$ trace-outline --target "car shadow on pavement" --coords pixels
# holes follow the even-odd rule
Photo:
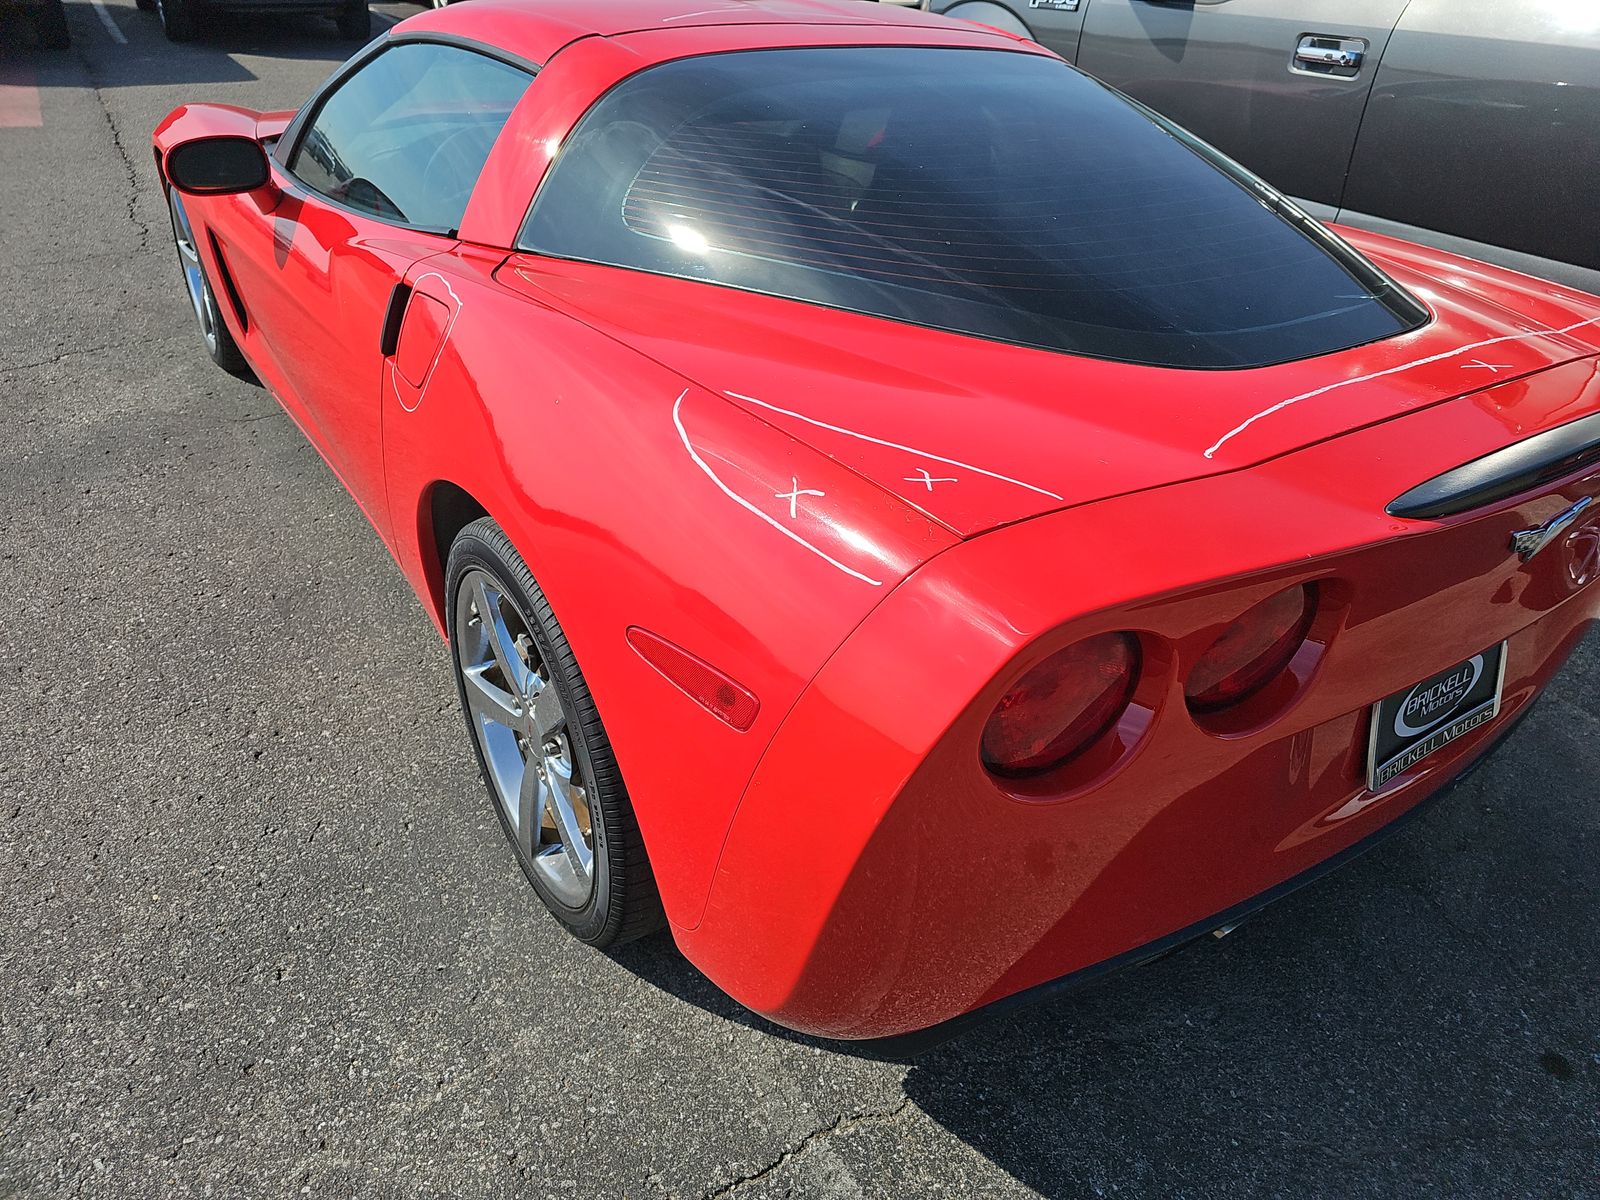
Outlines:
[[[65,6],[74,41],[68,50],[49,50],[40,46],[30,13],[0,0],[0,70],[27,71],[27,83],[43,87],[83,87],[81,72],[88,61],[96,88],[251,82],[259,77],[233,55],[340,64],[361,48],[359,43],[339,37],[331,19],[309,14],[212,14],[193,41],[175,45],[165,38],[156,13],[118,6],[111,19],[128,44],[113,45],[94,6],[82,0],[68,0]],[[375,20],[375,35],[385,23]]]
[[[363,42],[342,38],[337,34],[332,17],[316,14],[292,13],[259,14],[255,13],[218,11],[210,13],[192,41],[180,44],[164,43],[177,56],[203,55],[219,51],[282,59],[317,60],[338,63],[346,60],[362,48]],[[156,37],[164,38],[157,15],[153,12],[141,12]],[[375,17],[373,25],[374,37],[387,26]]]
[[[1595,1046],[1565,1002],[1517,985],[1467,937],[1421,945],[1410,927],[1435,928],[1438,917],[1414,890],[1385,886],[1387,854],[1377,850],[1367,863],[1247,923],[1223,942],[1207,941],[1054,1003],[979,1028],[922,1056],[905,1076],[904,1093],[934,1121],[1022,1183],[1051,1198],[1120,1191],[1154,1195],[1454,1195],[1489,1162],[1531,1150],[1550,1180],[1580,1177],[1584,1156],[1594,1162]]]
[[[721,1017],[831,1052],[908,1062],[903,1092],[926,1116],[1021,1183],[1050,1198],[1112,1193],[1356,1195],[1453,1194],[1521,1170],[1568,1195],[1563,1179],[1600,1189],[1600,1005],[1595,994],[1600,860],[1590,783],[1600,759],[1597,738],[1574,744],[1575,718],[1592,733],[1595,719],[1557,694],[1539,706],[1505,751],[1407,828],[1341,870],[1267,908],[1225,939],[1203,938],[1173,955],[1105,978],[1060,999],[983,1022],[911,1058],[781,1031],[724,996],[661,937],[620,949],[611,957],[647,982]],[[1576,690],[1594,657],[1593,641],[1566,676]],[[908,1194],[915,1181],[879,1178],[882,1195]],[[887,1152],[862,1165],[900,1170]]]

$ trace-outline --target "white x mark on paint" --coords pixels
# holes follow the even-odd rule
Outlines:
[[[1496,374],[1503,369],[1510,369],[1511,364],[1497,364],[1489,363],[1475,359],[1462,365],[1462,369],[1484,369]]]
[[[925,468],[919,468],[919,476],[905,477],[903,481],[923,484],[929,492],[933,492],[935,483],[958,482],[955,477],[932,477],[929,471]]]
[[[797,518],[797,501],[800,496],[811,496],[822,497],[826,493],[820,490],[800,488],[796,477],[791,477],[791,491],[787,493],[774,493],[775,498],[789,500],[789,515],[791,519]]]

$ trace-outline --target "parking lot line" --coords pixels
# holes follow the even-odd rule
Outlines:
[[[39,92],[33,70],[21,64],[0,62],[0,127],[42,127],[42,115]]]
[[[127,44],[127,39],[118,26],[105,6],[102,0],[91,0],[94,9],[108,33],[114,41],[120,44]]]

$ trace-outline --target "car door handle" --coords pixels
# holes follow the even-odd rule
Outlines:
[[[1304,72],[1350,77],[1358,73],[1363,63],[1367,44],[1362,39],[1317,35],[1308,35],[1301,38],[1293,56],[1293,67]]]

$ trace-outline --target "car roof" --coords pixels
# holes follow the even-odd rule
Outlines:
[[[871,3],[866,0],[474,0],[424,12],[401,23],[401,32],[452,34],[480,41],[541,66],[565,45],[591,36],[610,37],[643,31],[716,26],[859,26],[867,28],[950,26],[949,20],[894,4]]]

